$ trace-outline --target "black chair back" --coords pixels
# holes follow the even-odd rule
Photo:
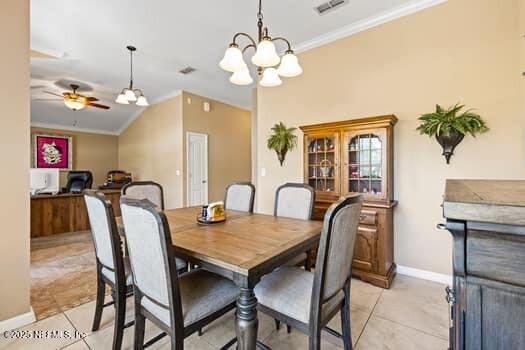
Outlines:
[[[80,193],[87,189],[91,189],[93,180],[92,172],[88,171],[70,171],[67,177],[67,181],[66,192]]]

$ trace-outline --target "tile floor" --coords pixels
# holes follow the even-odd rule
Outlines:
[[[38,320],[41,320],[95,299],[96,293],[96,277],[95,258],[90,231],[71,233],[36,238],[31,240],[31,304]]]
[[[444,300],[444,285],[398,275],[390,290],[384,290],[357,280],[352,281],[351,300],[352,337],[356,350],[375,349],[401,349],[406,350],[447,349],[447,306]],[[64,349],[68,350],[87,349],[110,349],[113,335],[113,310],[108,308],[104,311],[101,330],[92,334],[90,327],[94,310],[93,301],[64,311],[23,328],[23,330],[76,331],[87,334],[85,338],[37,340],[33,339],[17,340],[7,339],[0,335],[0,349]],[[204,329],[204,335],[199,337],[195,334],[185,340],[185,349],[209,350],[217,349],[234,336],[232,311]],[[260,313],[259,339],[274,349],[307,349],[307,337],[295,330],[288,334],[283,326],[280,331],[275,331],[273,320]],[[341,342],[329,334],[323,334],[322,349],[330,350],[343,348]],[[125,331],[123,349],[132,349],[133,335],[133,326]],[[152,349],[169,349],[169,339],[165,338],[153,346]],[[159,330],[151,324],[147,325],[146,338],[158,334]],[[340,322],[337,315],[330,324],[332,328],[340,330]],[[133,319],[132,302],[128,306],[128,318]]]

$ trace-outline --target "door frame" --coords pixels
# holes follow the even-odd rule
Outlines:
[[[207,133],[203,133],[187,131],[185,137],[186,135],[186,198],[186,205],[189,206],[190,204],[190,193],[191,195],[190,187],[191,185],[189,173],[190,173],[190,159],[189,155],[190,145],[190,136],[204,136],[205,146],[204,148],[205,152],[205,162],[203,172],[206,182],[204,188],[205,200],[203,201],[207,204],[208,203],[209,185],[209,180],[208,165],[209,161],[208,157],[209,153],[208,146],[209,145]]]

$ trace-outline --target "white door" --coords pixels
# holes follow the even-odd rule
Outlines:
[[[196,206],[203,205],[208,203],[208,135],[199,133],[187,132],[186,137],[187,163],[187,206]]]

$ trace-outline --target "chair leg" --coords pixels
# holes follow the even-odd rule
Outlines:
[[[140,312],[138,307],[135,307],[135,319],[134,342],[134,350],[143,350],[144,348],[145,325],[145,321],[146,321],[145,317]]]
[[[113,350],[120,350],[122,345],[123,334],[125,326],[126,297],[124,292],[120,292],[115,294],[115,320],[114,331],[113,346]]]
[[[202,328],[199,328],[198,332],[198,336],[202,336],[203,334]]]
[[[280,321],[276,319],[274,319],[275,325],[276,330],[279,330],[280,328]]]
[[[344,346],[344,350],[352,350],[351,326],[349,298],[350,294],[350,289],[349,284],[344,288],[344,293],[345,295],[343,304],[341,310],[341,321],[342,335]]]
[[[304,269],[307,271],[311,271],[312,264],[311,263],[310,252],[307,252],[307,257],[304,263]]]
[[[288,335],[289,334],[290,334],[292,329],[293,328],[289,325],[286,325]]]
[[[96,301],[95,312],[92,327],[92,332],[96,331],[100,328],[101,318],[104,306],[105,290],[105,284],[103,280],[99,277],[97,275],[97,288]]]
[[[313,334],[310,334],[309,339],[309,350],[320,350],[321,336],[321,334],[320,329]]]

